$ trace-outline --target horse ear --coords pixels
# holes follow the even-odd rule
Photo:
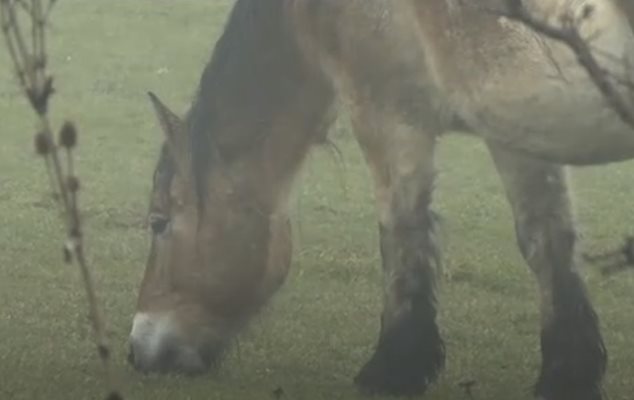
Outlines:
[[[189,168],[189,153],[188,148],[187,133],[182,119],[173,112],[152,92],[147,92],[153,106],[161,128],[166,138],[166,142],[171,156],[180,172],[186,174]]]

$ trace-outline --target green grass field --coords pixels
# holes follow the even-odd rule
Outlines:
[[[81,197],[87,229],[88,250],[108,318],[118,376],[129,399],[273,399],[273,391],[281,386],[287,399],[361,399],[350,381],[372,352],[378,330],[381,294],[377,235],[369,175],[343,118],[331,136],[344,155],[341,162],[326,148],[315,149],[301,177],[295,200],[296,249],[293,269],[285,287],[241,339],[218,374],[194,378],[139,375],[125,363],[126,343],[150,238],[143,225],[151,175],[161,135],[144,92],[153,90],[175,109],[185,111],[232,1],[220,0],[205,2],[161,0],[115,1],[62,0],[55,11],[51,39],[51,64],[58,88],[52,112],[57,124],[64,116],[76,120],[81,132],[77,162],[84,189]],[[33,119],[15,84],[4,47],[0,59],[0,399],[99,399],[103,395],[100,365],[93,350],[83,293],[76,268],[62,263],[59,219],[47,195],[47,180],[42,163],[32,151]],[[425,397],[430,400],[468,399],[458,383],[466,378],[478,380],[473,394],[477,400],[527,400],[539,365],[537,290],[533,278],[516,249],[509,208],[484,147],[473,139],[450,135],[441,144],[436,208],[445,218],[443,233],[446,265],[441,290],[441,323],[448,347],[448,366],[440,381]],[[624,234],[633,234],[634,162],[573,171],[579,217],[584,232],[584,251],[601,251],[619,244]],[[634,273],[604,278],[590,266],[584,272],[602,324],[611,359],[605,386],[611,400],[632,400],[634,382]]]

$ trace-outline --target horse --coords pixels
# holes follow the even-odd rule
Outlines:
[[[504,15],[505,0],[236,0],[186,113],[179,117],[152,92],[148,93],[164,137],[154,173],[148,216],[152,239],[130,334],[130,361],[139,371],[199,374],[218,366],[230,343],[283,284],[290,268],[292,251],[289,194],[309,150],[327,140],[328,131],[339,110],[345,109],[373,179],[384,283],[380,329],[374,352],[353,380],[364,393],[399,395],[424,394],[445,367],[445,345],[438,328],[437,276],[441,263],[433,206],[436,145],[442,135],[455,131],[481,139],[489,150],[512,211],[518,248],[536,278],[540,295],[541,367],[533,390],[536,397],[547,400],[600,400],[608,359],[598,317],[579,271],[578,238],[567,174],[569,167],[598,165],[634,159],[634,132],[614,113],[569,48]],[[532,0],[523,2],[538,17],[557,25],[559,13],[588,14],[579,28],[582,35],[591,39],[592,52],[623,94],[634,77],[627,67],[634,55],[631,7],[622,0]]]

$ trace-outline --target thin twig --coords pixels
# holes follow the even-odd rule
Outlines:
[[[634,269],[634,237],[628,236],[622,246],[617,249],[603,253],[594,255],[584,254],[584,259],[588,262],[600,266],[602,275],[607,276],[630,269]]]
[[[9,13],[5,11],[6,4],[9,0],[2,0],[2,7],[0,7],[0,18],[3,35],[5,38],[6,45],[11,59],[22,89],[25,90],[25,95],[28,86],[23,72],[25,68],[20,63],[21,57],[17,55],[19,54],[12,39],[13,25],[9,17]]]
[[[78,201],[79,181],[74,172],[72,148],[76,145],[77,132],[73,124],[67,121],[60,131],[60,144],[56,144],[48,114],[48,104],[53,92],[52,79],[46,71],[46,32],[47,20],[55,0],[49,0],[46,12],[42,6],[42,0],[31,0],[29,5],[23,0],[0,0],[0,20],[8,51],[13,63],[19,84],[35,112],[40,127],[36,139],[36,148],[39,154],[44,157],[53,192],[64,211],[67,235],[64,247],[65,258],[70,262],[74,257],[79,268],[87,297],[91,323],[99,356],[105,370],[105,379],[108,391],[107,400],[119,400],[123,398],[115,384],[111,368],[110,351],[107,339],[105,320],[97,297],[93,278],[85,254],[84,239]],[[31,22],[31,49],[28,48],[16,11],[19,6],[27,12]],[[67,166],[65,171],[60,158],[59,146],[66,149]]]
[[[612,108],[623,122],[634,129],[634,109],[630,107],[625,99],[616,88],[610,78],[610,74],[601,66],[592,52],[589,42],[583,38],[579,30],[579,25],[593,14],[594,10],[591,6],[585,7],[580,20],[575,19],[570,13],[562,15],[560,19],[562,27],[554,26],[536,17],[524,7],[522,0],[507,0],[508,11],[501,14],[512,20],[519,21],[535,31],[552,39],[566,44],[574,53],[579,63],[587,72],[590,78]]]
[[[520,22],[537,33],[566,45],[573,51],[579,63],[585,70],[610,107],[624,123],[634,129],[634,109],[622,94],[617,89],[616,84],[626,89],[630,100],[634,100],[634,84],[628,74],[623,77],[614,76],[600,65],[593,52],[607,58],[614,62],[619,62],[614,57],[591,46],[591,38],[583,38],[579,29],[582,23],[592,16],[594,12],[594,8],[588,4],[583,10],[580,18],[575,19],[570,11],[559,18],[562,27],[553,26],[536,17],[524,7],[522,0],[506,0],[508,11],[499,13],[512,20]],[[634,268],[634,238],[628,237],[622,247],[617,250],[594,256],[585,256],[586,262],[602,264],[601,269],[603,275],[608,276],[621,271]],[[632,23],[634,16],[634,0],[622,0],[624,9],[627,14],[630,26],[634,27]],[[632,71],[628,64],[624,64],[625,71]]]

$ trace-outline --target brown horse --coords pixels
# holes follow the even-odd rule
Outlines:
[[[548,400],[599,400],[607,358],[597,318],[577,270],[576,231],[564,166],[601,164],[634,158],[634,133],[613,114],[570,50],[490,11],[504,6],[504,0],[237,0],[225,29],[202,76],[195,100],[183,120],[150,95],[166,140],[154,176],[150,212],[152,244],[131,333],[130,361],[141,371],[202,372],[217,361],[230,340],[266,302],[285,280],[291,259],[290,227],[287,206],[291,184],[310,147],[325,140],[337,97],[344,100],[375,181],[384,281],[384,307],[376,351],[354,380],[364,390],[375,393],[408,394],[424,392],[443,368],[445,351],[436,320],[435,271],[441,262],[434,238],[434,219],[431,212],[435,145],[441,133],[458,129],[479,136],[487,143],[502,180],[514,215],[519,247],[540,286],[542,365],[534,394]],[[634,55],[634,37],[621,0],[525,0],[529,10],[556,24],[558,12],[580,12],[583,4],[594,4],[594,13],[581,27],[606,71],[631,82],[625,67]]]

